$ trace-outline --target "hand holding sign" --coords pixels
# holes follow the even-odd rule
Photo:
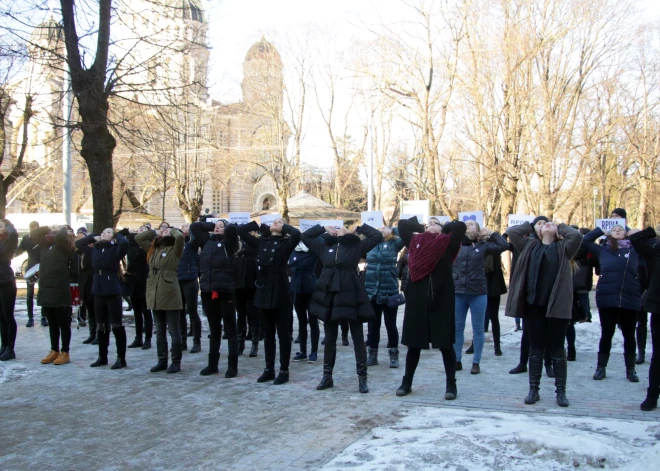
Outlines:
[[[361,213],[361,220],[362,224],[366,224],[377,229],[379,229],[384,226],[383,217],[381,211],[367,211]]]
[[[600,228],[605,234],[609,234],[614,226],[618,225],[623,227],[625,230],[626,226],[626,220],[621,218],[616,219],[596,219],[596,227]]]

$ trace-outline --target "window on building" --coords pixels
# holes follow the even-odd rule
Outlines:
[[[214,189],[212,192],[212,211],[215,212],[222,213],[223,193],[223,191]]]

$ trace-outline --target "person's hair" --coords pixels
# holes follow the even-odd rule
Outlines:
[[[155,251],[161,247],[166,247],[173,246],[175,241],[173,236],[156,236],[153,240],[151,245],[147,253],[147,262],[148,264],[151,258]]]
[[[618,249],[619,249],[618,240],[614,238],[610,235],[611,236],[607,236],[606,244],[610,249],[613,253],[617,253]],[[623,238],[627,238],[627,236]]]
[[[430,217],[429,220],[429,224],[433,221],[434,221],[439,225],[442,227],[443,227],[443,225],[438,218],[434,217]]]
[[[0,218],[0,221],[3,222],[5,226],[7,226],[12,225],[11,221],[8,219],[4,218]]]
[[[355,223],[356,225],[356,220],[350,219],[344,221],[344,225],[345,227],[350,229]]]
[[[32,229],[39,228],[40,226],[38,221],[31,221],[29,224],[29,228]]]
[[[171,227],[169,223],[165,220],[160,223],[159,224],[159,230],[160,228],[164,223],[169,229]]]

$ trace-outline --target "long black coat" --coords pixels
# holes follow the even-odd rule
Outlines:
[[[125,291],[130,296],[135,296],[139,298],[146,298],[146,285],[149,272],[149,267],[146,259],[147,253],[139,246],[135,240],[135,234],[130,234],[126,236],[129,242],[129,245],[126,257],[127,263],[125,278]]]
[[[412,348],[429,349],[429,342],[434,349],[443,349],[452,348],[455,341],[455,296],[452,266],[452,260],[459,250],[466,231],[466,225],[459,221],[453,221],[444,226],[443,233],[450,233],[450,241],[448,247],[440,258],[431,274],[423,279],[415,282],[411,278],[407,284],[405,311],[402,335],[402,344]],[[418,223],[415,217],[410,220],[401,220],[398,225],[400,237],[404,240],[404,244],[408,247],[414,232],[424,232],[424,226]]]
[[[488,296],[500,296],[507,293],[507,289],[502,267],[501,254],[494,254],[488,256],[486,260],[486,268],[485,272],[488,292]]]
[[[630,236],[630,240],[635,250],[646,260],[649,280],[648,295],[645,305],[646,311],[656,314],[660,313],[660,240],[658,240],[654,228],[649,227],[644,230]]]
[[[208,234],[214,230],[214,223],[196,222],[190,226],[190,231],[201,249],[200,262],[200,288],[202,292],[218,292],[231,293],[235,292],[234,273],[234,254],[238,248],[238,240],[237,229],[235,225],[228,225],[225,229],[225,234]]]
[[[256,289],[255,283],[258,277],[257,256],[257,250],[253,247],[243,241],[241,247],[234,260],[235,286],[236,290],[240,289],[250,291],[255,291]]]
[[[55,236],[53,240],[45,235],[51,230],[47,227],[43,227],[37,240],[42,250],[40,255],[39,288],[37,295],[37,302],[40,307],[62,307],[71,305],[71,295],[68,274],[71,255],[73,249],[70,245],[67,234],[67,227],[62,228]]]
[[[323,267],[310,302],[310,313],[322,320],[330,319],[334,321],[345,320],[366,322],[375,316],[368,296],[365,289],[359,280],[357,267],[360,261],[371,250],[382,241],[383,237],[379,231],[367,225],[362,225],[356,232],[367,237],[362,241],[357,235],[349,234],[338,237],[326,236],[321,240],[317,239],[326,231],[319,224],[302,233],[302,240],[312,253],[316,255],[322,263]]]
[[[257,250],[258,277],[255,283],[256,289],[254,300],[254,306],[263,309],[273,309],[291,306],[290,286],[287,271],[288,258],[300,241],[300,231],[287,224],[283,226],[281,235],[271,234],[267,225],[261,228],[262,236],[258,238],[249,233],[260,229],[255,221],[238,227],[238,233],[245,243]]]

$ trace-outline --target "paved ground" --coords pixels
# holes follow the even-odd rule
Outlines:
[[[25,311],[19,298],[17,360],[0,365],[0,468],[4,470],[163,469],[235,469],[242,464],[261,470],[318,469],[374,427],[390,424],[402,416],[402,411],[419,406],[550,415],[598,417],[660,422],[660,412],[643,413],[638,409],[648,382],[648,364],[638,368],[641,383],[629,383],[625,378],[623,363],[614,353],[606,381],[592,381],[596,353],[578,352],[578,362],[569,363],[569,409],[555,406],[553,381],[543,377],[540,403],[528,407],[522,403],[527,391],[527,376],[507,373],[518,361],[517,332],[507,333],[503,357],[494,357],[490,339],[486,343],[481,375],[470,375],[469,371],[458,372],[458,400],[450,402],[444,400],[444,374],[440,352],[423,352],[412,394],[402,399],[394,395],[404,371],[386,367],[387,350],[381,342],[380,365],[369,369],[370,394],[359,395],[352,347],[338,346],[334,389],[321,392],[314,390],[322,374],[322,364],[292,363],[290,383],[282,386],[255,383],[264,367],[263,347],[256,358],[240,357],[238,378],[226,379],[222,376],[202,377],[197,373],[205,366],[208,341],[204,334],[202,354],[184,354],[181,374],[148,373],[156,360],[156,350],[129,350],[127,370],[91,369],[87,366],[98,356],[95,347],[81,344],[88,331],[73,331],[71,364],[62,366],[40,365],[39,360],[49,351],[48,328],[25,328]],[[222,344],[221,371],[226,367],[226,341]],[[503,320],[503,332],[512,331],[513,320]],[[130,342],[134,330],[130,327],[128,336]],[[469,357],[464,357],[464,364],[469,366]],[[405,347],[400,358],[403,366]]]

